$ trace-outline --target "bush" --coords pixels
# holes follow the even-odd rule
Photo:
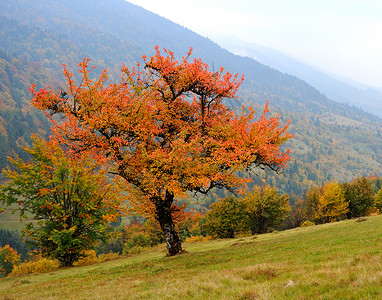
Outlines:
[[[5,276],[11,273],[15,266],[16,267],[19,263],[20,265],[21,258],[20,260],[20,255],[13,249],[8,245],[6,245],[2,248],[0,248],[0,277]]]
[[[382,213],[382,186],[380,190],[379,190],[375,196],[375,206],[379,213]]]
[[[93,250],[88,250],[83,253],[83,257],[77,261],[73,263],[73,266],[84,266],[94,264],[99,262],[98,258],[95,251]]]
[[[124,254],[138,254],[144,252],[146,248],[144,247],[138,246],[134,246],[131,248],[125,248],[124,250]]]
[[[10,231],[6,229],[1,229],[0,227],[0,248],[3,247],[8,244],[12,249],[16,250],[19,255],[20,253],[21,260],[25,260],[28,256],[29,249],[28,248],[26,243],[21,239],[20,238],[20,232],[14,231]]]
[[[203,230],[203,226],[205,222],[205,217],[199,212],[189,212],[182,221],[177,224],[177,227],[181,240],[184,241],[188,238],[198,236],[206,236],[206,232],[204,231]]]
[[[374,202],[374,192],[373,188],[371,184],[366,177],[358,178],[349,183],[345,183],[341,185],[344,192],[345,200],[348,204],[349,211],[347,213],[348,218],[354,218],[369,215],[373,208]]]
[[[111,253],[101,254],[98,256],[98,261],[101,262],[114,260],[120,257],[121,256],[117,253],[115,253],[109,252]]]
[[[305,227],[314,226],[315,224],[315,223],[308,220],[304,221],[300,226],[301,227]]]
[[[251,191],[246,194],[242,200],[244,204],[244,208],[246,215],[247,226],[248,226],[252,234],[260,234],[272,231],[272,227],[277,226],[283,222],[287,214],[290,210],[289,201],[289,197],[287,194],[281,195],[278,193],[277,189],[268,185],[264,187],[256,186]]]
[[[39,220],[36,222],[29,222],[23,231],[31,243],[44,252],[44,256],[58,259],[63,266],[70,266],[79,259],[85,250],[92,249],[98,240],[106,238],[111,230],[110,224],[122,211],[123,194],[120,192],[119,185],[111,182],[118,179],[106,176],[106,170],[100,168],[98,163],[89,157],[82,156],[75,160],[55,142],[34,137],[34,148],[23,148],[32,158],[26,163],[20,158],[10,159],[12,166],[3,171],[9,180],[6,185],[0,185],[0,202],[12,207],[12,211],[20,211],[20,218]]]
[[[137,232],[133,233],[125,244],[124,247],[124,254],[135,254],[131,252],[136,250],[136,249],[148,247],[152,246],[150,236],[144,233],[140,232]]]
[[[329,223],[330,222],[338,221],[344,218],[349,211],[348,207],[348,203],[345,198],[343,190],[338,183],[339,182],[333,181],[335,182],[328,182],[324,185],[319,187],[313,187],[307,191],[306,196],[307,217],[312,220],[317,224]]]
[[[145,222],[144,224],[140,224],[135,222],[124,227],[125,239],[125,243],[123,249],[123,254],[131,254],[135,251],[141,251],[139,250],[129,250],[135,247],[142,248],[151,247],[155,246],[164,241],[162,232],[157,221],[149,218]]]
[[[60,263],[56,260],[52,260],[47,258],[40,258],[39,260],[26,262],[14,267],[13,271],[9,274],[9,277],[14,277],[19,276],[36,273],[43,273],[50,272],[50,271],[58,269]]]
[[[227,197],[219,200],[211,205],[211,209],[207,212],[206,217],[206,222],[204,226],[208,234],[215,238],[234,238],[236,234],[244,230],[246,225],[245,208],[244,204],[237,197],[231,196]]]
[[[95,247],[95,252],[96,250],[97,255],[104,254],[112,253],[121,254],[123,253],[124,243],[123,236],[120,232],[117,236],[113,237],[108,240],[104,242],[102,242]]]

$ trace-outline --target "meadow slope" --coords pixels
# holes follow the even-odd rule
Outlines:
[[[205,242],[184,244],[187,253],[174,257],[166,257],[163,245],[159,248],[149,252],[95,265],[62,269],[49,273],[0,280],[0,299],[293,299],[382,299],[382,216],[373,216],[362,222],[351,220],[255,236]]]

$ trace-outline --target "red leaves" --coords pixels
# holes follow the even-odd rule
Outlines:
[[[289,159],[288,152],[280,152],[280,145],[291,137],[287,130],[288,125],[280,128],[278,117],[267,117],[269,109],[267,104],[262,115],[258,121],[253,122],[254,110],[250,108],[237,116],[224,105],[223,100],[227,98],[237,98],[236,93],[243,80],[243,76],[233,75],[221,68],[217,71],[211,71],[208,65],[200,59],[191,59],[192,49],[178,62],[173,53],[165,49],[163,55],[157,46],[155,55],[149,58],[143,55],[144,69],[122,67],[121,83],[106,85],[107,75],[105,70],[95,82],[89,78],[88,58],[80,63],[81,83],[76,86],[66,66],[64,72],[68,83],[67,92],[69,97],[62,97],[48,88],[37,92],[32,88],[34,96],[33,105],[49,113],[60,113],[64,116],[63,123],[53,123],[55,137],[61,142],[69,144],[75,152],[89,152],[102,163],[109,162],[113,167],[113,171],[123,177],[128,183],[135,194],[138,189],[144,196],[142,204],[151,197],[162,197],[167,191],[175,196],[187,197],[186,191],[205,191],[214,186],[233,188],[247,181],[237,177],[237,171],[253,166],[268,167],[274,170],[284,166]]]

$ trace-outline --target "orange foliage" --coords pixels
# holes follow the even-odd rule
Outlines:
[[[157,47],[156,55],[148,59],[144,58],[146,68],[142,71],[122,67],[121,84],[106,84],[108,73],[104,70],[98,80],[93,82],[89,77],[88,58],[79,64],[83,79],[80,85],[76,86],[72,74],[65,68],[68,85],[67,97],[48,88],[36,92],[32,86],[34,97],[32,102],[35,106],[48,112],[62,113],[65,117],[63,123],[59,124],[52,120],[55,137],[70,143],[75,151],[89,151],[103,161],[108,158],[115,163],[116,171],[130,183],[136,186],[147,194],[157,194],[161,191],[170,191],[176,196],[185,196],[184,192],[188,190],[202,190],[218,183],[232,187],[238,185],[243,181],[235,175],[236,171],[247,168],[253,164],[274,168],[284,166],[289,157],[287,153],[280,153],[279,146],[291,136],[286,132],[287,126],[278,129],[279,121],[276,117],[267,118],[268,106],[259,120],[252,122],[254,111],[249,107],[249,112],[236,116],[223,103],[223,98],[233,98],[243,79],[232,75],[227,71],[224,75],[222,67],[218,72],[210,72],[207,64],[198,59],[188,62],[191,51],[179,63],[174,57],[173,53],[166,50],[167,56],[163,56]]]
[[[100,162],[111,164],[112,171],[125,179],[129,186],[129,194],[140,195],[136,204],[148,211],[157,215],[161,202],[165,202],[168,211],[176,197],[187,197],[186,191],[207,193],[213,186],[234,189],[245,184],[248,180],[237,176],[237,171],[257,167],[275,169],[283,167],[289,159],[288,152],[280,152],[280,145],[291,137],[287,130],[288,125],[280,128],[278,117],[267,118],[268,104],[259,120],[255,121],[253,108],[243,109],[238,116],[224,105],[223,100],[237,98],[236,93],[243,80],[243,76],[233,75],[221,68],[215,72],[210,70],[208,65],[200,59],[190,59],[192,49],[179,62],[171,51],[165,50],[164,56],[156,46],[156,54],[149,58],[143,56],[144,68],[138,64],[136,68],[123,67],[120,84],[107,84],[107,71],[103,71],[97,80],[90,80],[88,58],[79,64],[82,81],[77,86],[72,75],[64,65],[68,86],[66,91],[55,91],[47,87],[38,91],[32,86],[31,90],[34,95],[32,102],[34,106],[46,112],[53,122],[53,132],[56,139],[61,142],[68,143],[74,153],[85,151],[90,153]],[[50,117],[55,113],[63,115],[63,121],[59,124]]]

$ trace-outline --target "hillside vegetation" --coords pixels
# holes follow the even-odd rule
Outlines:
[[[155,249],[149,252],[94,265],[57,270],[49,273],[0,280],[0,299],[175,299],[346,299],[376,299],[382,297],[382,232],[376,228],[382,228],[382,216],[373,216],[360,223],[353,219],[339,222],[290,230],[263,235],[196,243],[185,243],[186,254],[167,258],[162,250]]]
[[[279,113],[283,122],[291,119],[290,131],[295,137],[285,146],[291,149],[290,167],[281,175],[271,175],[263,173],[255,177],[256,185],[264,181],[279,188],[283,192],[291,193],[302,196],[307,188],[324,183],[331,178],[341,182],[349,181],[358,176],[382,175],[382,119],[357,108],[332,101],[319,91],[299,78],[278,71],[249,58],[234,55],[211,41],[181,26],[123,0],[82,0],[78,1],[38,0],[32,2],[17,0],[0,2],[0,169],[6,165],[6,156],[14,152],[27,159],[21,146],[31,142],[29,137],[34,131],[45,137],[49,131],[49,125],[43,115],[30,106],[31,93],[27,90],[33,82],[38,88],[48,85],[55,89],[64,87],[62,63],[67,64],[70,71],[76,73],[81,57],[90,57],[92,65],[99,66],[92,75],[96,76],[103,67],[108,69],[111,81],[119,81],[121,63],[132,65],[144,55],[153,55],[155,45],[174,51],[177,57],[184,56],[191,46],[195,57],[200,57],[214,69],[218,69],[222,66],[231,72],[245,74],[245,81],[239,91],[239,100],[228,103],[231,108],[240,110],[241,105],[251,105],[261,112],[265,101],[269,100],[272,114]]]

